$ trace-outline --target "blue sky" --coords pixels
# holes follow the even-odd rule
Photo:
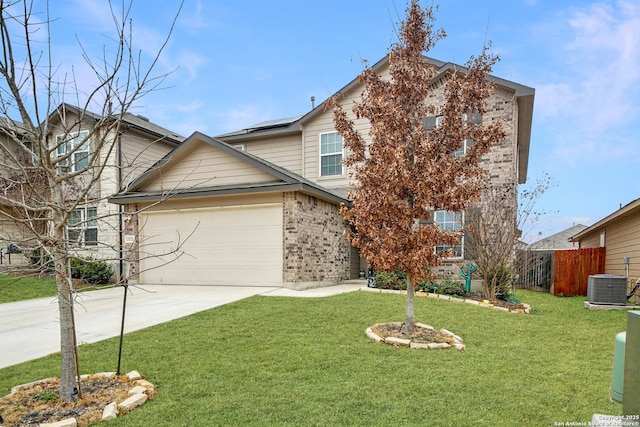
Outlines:
[[[436,24],[449,34],[427,55],[441,60],[464,64],[470,55],[477,54],[488,39],[502,59],[492,74],[536,89],[529,169],[529,182],[548,172],[558,185],[546,192],[535,208],[548,212],[532,232],[542,238],[578,223],[590,225],[640,196],[640,4],[635,0],[441,0]],[[320,103],[358,75],[362,68],[361,60],[378,61],[387,53],[405,9],[405,0],[325,0],[321,1],[247,0],[186,0],[176,28],[156,70],[160,73],[174,70],[164,83],[165,89],[152,93],[138,103],[133,111],[188,137],[195,130],[214,135],[239,129],[260,121],[300,115],[311,109],[311,95]],[[71,0],[52,4],[51,16],[59,19],[52,24],[54,59],[62,72],[73,64],[77,76],[87,86],[91,80],[78,50],[79,39],[88,51],[98,55],[111,27],[104,0]],[[179,3],[165,0],[135,0],[133,8],[134,42],[147,60],[160,45]]]

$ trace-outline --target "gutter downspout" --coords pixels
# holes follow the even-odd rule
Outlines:
[[[305,132],[304,125],[300,124],[301,134],[301,176],[305,177],[306,179],[306,175],[305,148]]]

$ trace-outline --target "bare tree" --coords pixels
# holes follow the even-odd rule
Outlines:
[[[173,30],[181,4],[162,46],[151,61],[145,62],[134,47],[132,38],[131,3],[123,2],[120,11],[109,2],[114,32],[98,58],[79,45],[82,57],[91,70],[97,84],[87,91],[73,75],[59,75],[59,66],[51,55],[53,37],[48,3],[25,0],[8,2],[0,0],[0,33],[3,49],[0,55],[0,131],[5,136],[0,142],[0,218],[13,222],[15,230],[20,230],[23,242],[41,250],[43,259],[50,265],[55,274],[60,322],[61,369],[59,395],[64,402],[70,400],[79,384],[76,379],[79,373],[74,318],[74,290],[69,273],[69,260],[77,238],[87,239],[92,237],[76,231],[83,225],[98,219],[93,215],[77,215],[78,207],[102,202],[98,183],[114,152],[124,119],[130,109],[141,97],[158,88],[167,74],[153,74],[156,64]],[[66,96],[72,98],[77,108],[64,103]]]
[[[544,213],[534,209],[536,204],[545,192],[555,184],[549,174],[543,174],[535,183],[518,191],[515,184],[498,184],[487,182],[481,191],[480,201],[467,211],[465,221],[467,228],[467,255],[478,264],[477,272],[483,282],[484,296],[492,302],[503,292],[503,287],[512,285],[515,278],[516,251],[523,234],[529,234]]]
[[[513,263],[516,244],[520,234],[516,221],[516,189],[514,184],[492,185],[488,183],[482,191],[481,201],[471,209],[467,210],[465,221],[468,230],[467,237],[467,255],[476,262],[478,268],[477,273],[483,281],[484,297],[494,303],[499,294],[501,286],[508,284],[513,274]]]
[[[470,58],[466,68],[449,71],[444,89],[444,102],[437,106],[429,103],[429,95],[433,93],[432,82],[436,69],[424,56],[445,34],[443,30],[434,31],[434,11],[432,7],[422,9],[417,0],[413,0],[407,10],[407,18],[401,25],[398,42],[392,48],[389,55],[389,79],[383,78],[367,67],[359,77],[364,87],[361,101],[355,102],[353,109],[356,118],[366,118],[370,124],[370,143],[359,132],[340,104],[340,100],[335,98],[334,121],[349,153],[345,161],[355,183],[351,193],[354,205],[342,209],[343,217],[354,227],[349,239],[378,270],[390,271],[397,268],[407,273],[406,329],[409,334],[414,332],[414,293],[416,283],[428,276],[430,266],[438,265],[449,252],[434,250],[441,244],[455,245],[460,241],[457,230],[442,230],[430,220],[434,209],[459,212],[466,208],[469,202],[475,200],[485,172],[478,163],[493,142],[503,140],[504,134],[501,124],[477,125],[467,119],[472,114],[485,114],[485,103],[494,89],[487,79],[493,64],[499,59],[485,48],[477,58]],[[439,125],[428,133],[423,124],[425,117],[437,114],[441,116]],[[456,155],[465,140],[473,140],[473,145],[462,155]]]

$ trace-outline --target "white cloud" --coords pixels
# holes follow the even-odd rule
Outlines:
[[[196,100],[188,104],[180,105],[175,106],[180,112],[189,113],[189,114],[198,112],[203,106],[204,104],[202,101]]]
[[[539,86],[538,101],[543,118],[560,114],[575,116],[583,124],[594,123],[591,117],[596,111],[602,122],[602,129],[629,121],[630,113],[637,113],[637,107],[631,94],[639,92],[637,88],[640,81],[640,6],[624,0],[614,3],[595,3],[584,9],[575,10],[571,16],[561,25],[568,25],[570,39],[558,45],[556,53],[559,60],[555,65],[548,84]]]
[[[546,35],[544,42],[548,45],[548,56],[553,62],[543,63],[546,67],[539,77],[544,80],[536,86],[536,119],[559,132],[554,137],[556,144],[554,151],[555,157],[570,162],[603,162],[615,159],[638,158],[634,136],[624,127],[637,127],[640,109],[636,100],[640,94],[640,4],[627,0],[593,2],[581,8],[571,9],[560,19],[540,27]]]
[[[247,105],[242,107],[230,109],[221,113],[213,113],[219,119],[216,128],[223,132],[227,132],[239,130],[260,122],[273,119],[273,114],[269,109],[265,109],[265,105]]]
[[[193,80],[197,78],[199,69],[203,66],[209,62],[205,57],[195,52],[189,51],[182,51],[178,56],[178,63],[180,68],[185,69],[188,75],[188,80]]]

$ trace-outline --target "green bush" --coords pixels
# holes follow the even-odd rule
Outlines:
[[[465,286],[462,282],[456,281],[447,278],[440,281],[427,280],[422,282],[418,285],[418,289],[425,292],[447,295],[465,296],[467,294]]]
[[[438,283],[432,280],[425,280],[420,282],[417,286],[417,290],[425,292],[433,293],[437,293],[438,285]]]
[[[495,276],[496,292],[496,297],[500,299],[507,300],[513,296],[514,291],[513,286],[515,278],[514,272],[510,267],[506,266],[501,266],[497,273],[495,275],[488,278],[491,284]]]
[[[439,289],[441,294],[460,296],[466,296],[466,288],[464,283],[458,281],[454,281],[449,279],[444,279],[440,284],[441,287]]]
[[[388,272],[382,271],[375,274],[376,287],[382,289],[406,290],[406,273],[405,273],[394,268],[393,272]]]
[[[29,258],[32,266],[35,267],[38,272],[48,274],[52,274],[54,270],[54,261],[52,255],[48,254],[41,248],[37,248],[30,252]]]
[[[77,279],[81,279],[90,284],[94,285],[103,284],[107,284],[115,272],[113,270],[106,262],[102,261],[87,260],[79,258],[70,258],[71,274],[72,278]]]

